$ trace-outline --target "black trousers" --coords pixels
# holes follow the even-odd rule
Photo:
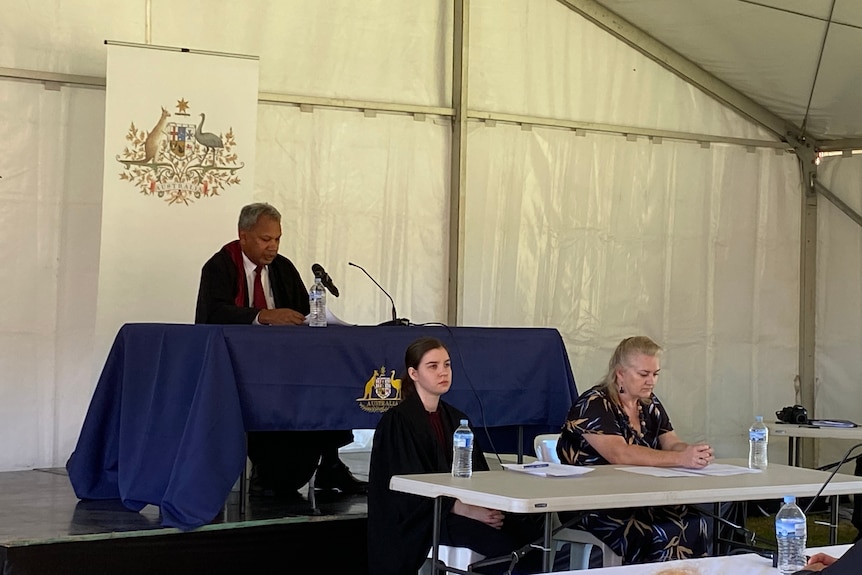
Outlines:
[[[322,457],[325,464],[334,463],[338,457],[338,448],[350,444],[353,440],[353,433],[349,430],[325,431],[264,431],[248,432],[247,436],[249,457],[252,462],[257,480],[263,488],[290,490],[299,489],[309,481]]]

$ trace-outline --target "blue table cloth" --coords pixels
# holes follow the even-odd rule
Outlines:
[[[529,429],[522,442],[530,445],[533,433],[558,430],[578,392],[563,342],[557,330],[542,328],[493,328],[429,326],[330,326],[325,328],[160,324],[127,324],[119,330],[97,385],[75,449],[66,465],[75,494],[82,499],[120,499],[128,509],[138,511],[148,504],[160,506],[163,525],[189,530],[208,523],[217,515],[246,463],[245,431],[259,430],[374,429],[385,407],[395,400],[397,389],[391,385],[392,370],[401,375],[406,347],[419,336],[434,336],[447,343],[453,367],[453,384],[445,399],[468,414],[474,427],[495,431],[489,436],[477,430],[477,442],[486,451],[506,451],[515,445],[513,429]]]

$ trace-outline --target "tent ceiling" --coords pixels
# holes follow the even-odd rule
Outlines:
[[[817,0],[597,0],[597,4],[612,12],[773,113],[800,128],[804,125],[805,133],[818,141],[862,138],[862,67],[859,63],[859,55],[862,51],[862,3],[857,0],[833,0]]]

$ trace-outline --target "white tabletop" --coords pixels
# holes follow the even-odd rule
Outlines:
[[[673,561],[658,563],[592,569],[588,570],[590,575],[744,575],[775,575],[779,573],[778,568],[773,568],[771,560],[755,554],[742,554],[740,555]],[[837,545],[838,546],[812,548],[808,550],[808,554],[812,555],[817,552],[825,552],[835,557],[840,557],[851,545]],[[582,575],[584,571],[566,571],[557,573],[557,575]]]
[[[690,504],[765,499],[779,499],[786,495],[814,496],[829,476],[827,472],[770,463],[768,469],[759,473],[748,473],[739,475],[659,478],[622,471],[611,465],[597,466],[589,473],[573,477],[551,478],[510,471],[475,472],[471,478],[454,478],[448,473],[393,476],[389,483],[392,490],[434,498],[440,496],[454,497],[465,503],[517,513],[527,513],[635,507],[647,505]],[[862,493],[862,478],[837,473],[823,492],[822,496]],[[728,464],[746,466],[747,460],[720,460]]]
[[[862,441],[862,427],[848,428],[826,427],[816,427],[808,425],[800,425],[780,423],[768,423],[767,426],[771,434],[775,436],[830,439],[844,439]]]

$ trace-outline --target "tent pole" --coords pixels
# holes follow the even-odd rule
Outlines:
[[[817,194],[816,185],[817,167],[815,161],[816,154],[809,148],[797,149],[803,181],[800,247],[799,340],[797,402],[809,409],[810,416],[815,417],[815,340],[817,237]],[[811,468],[816,466],[816,446],[811,438],[801,441],[801,465]]]
[[[463,288],[464,216],[466,177],[467,109],[469,22],[469,0],[455,0],[454,5],[452,94],[451,99],[454,110],[450,155],[450,187],[448,279],[447,316],[447,325],[458,325],[460,304]]]

